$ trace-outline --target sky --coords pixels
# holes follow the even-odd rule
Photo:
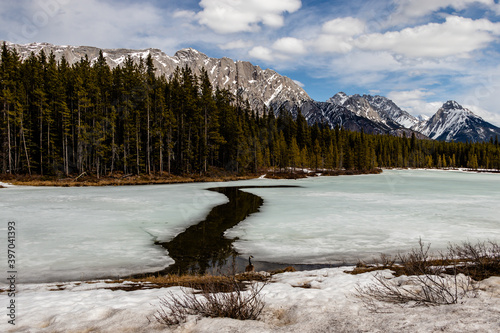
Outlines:
[[[211,57],[227,57],[237,60],[248,61],[263,68],[270,68],[297,81],[314,100],[324,101],[341,91],[350,94],[368,94],[385,96],[413,115],[433,115],[446,100],[455,100],[495,125],[500,126],[500,5],[498,0],[332,0],[84,0],[20,0],[0,2],[0,39],[16,43],[45,42],[61,45],[84,45],[105,48],[157,48],[170,55],[185,47],[192,47]]]

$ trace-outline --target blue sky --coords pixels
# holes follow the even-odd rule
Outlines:
[[[275,0],[84,0],[20,0],[0,2],[0,39],[18,43],[43,42],[66,45],[89,45],[104,48],[158,48],[171,55],[181,48],[192,47],[212,57],[229,57],[233,59],[249,61],[264,68],[271,68],[299,82],[313,99],[324,101],[341,90],[349,94],[378,94],[389,97],[404,109],[415,115],[424,114],[431,115],[446,101],[452,99],[468,107],[488,121],[500,126],[500,5],[497,0],[376,0],[371,1]]]

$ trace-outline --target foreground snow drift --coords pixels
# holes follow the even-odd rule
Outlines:
[[[8,325],[5,317],[0,324],[0,332],[219,332],[426,332],[500,332],[500,278],[491,278],[481,283],[481,290],[477,298],[465,298],[461,304],[435,307],[403,307],[387,304],[377,313],[370,312],[353,296],[356,286],[363,286],[374,281],[373,275],[369,273],[355,276],[344,273],[345,267],[312,271],[285,273],[274,276],[272,282],[263,289],[266,305],[260,321],[239,321],[230,319],[190,318],[187,323],[171,328],[163,326],[153,320],[148,321],[156,311],[160,298],[169,291],[181,295],[181,288],[140,290],[129,292],[104,289],[115,285],[101,281],[94,283],[38,284],[21,284],[16,302],[18,306],[18,316],[15,327]],[[383,272],[389,277],[389,272]]]

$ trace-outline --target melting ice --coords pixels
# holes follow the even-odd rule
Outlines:
[[[65,280],[79,280],[100,277],[117,277],[130,274],[159,270],[174,262],[166,254],[163,248],[154,245],[155,240],[163,241],[171,239],[190,225],[203,219],[212,207],[227,202],[227,198],[223,194],[202,190],[207,186],[200,184],[110,187],[61,188],[33,187],[13,187],[0,190],[0,233],[6,237],[7,221],[15,221],[17,229],[17,268],[19,272],[19,280],[23,282],[39,282]],[[2,260],[0,266],[5,271],[6,260]]]
[[[247,190],[262,197],[265,201],[260,213],[254,214],[226,233],[228,237],[240,237],[235,246],[240,253],[251,254],[260,260],[288,263],[315,263],[338,264],[343,262],[355,263],[359,260],[377,259],[380,253],[391,254],[417,247],[419,239],[431,244],[433,249],[445,249],[450,242],[457,243],[464,241],[500,240],[500,222],[497,209],[500,198],[500,175],[418,170],[402,170],[398,171],[386,171],[381,175],[309,178],[292,182],[303,187],[286,189],[276,188]]]
[[[301,180],[254,180],[242,182],[118,187],[56,188],[13,187],[0,190],[0,235],[6,236],[7,221],[15,221],[17,226],[17,267],[21,282],[38,282],[113,277],[161,269],[172,263],[163,248],[154,245],[155,240],[168,241],[189,226],[202,220],[212,207],[228,202],[222,194],[205,190],[210,187],[244,185],[299,185],[301,188],[272,188],[244,189],[262,197],[265,201],[260,211],[226,232],[226,236],[240,238],[233,244],[242,255],[253,255],[255,260],[290,263],[354,263],[359,259],[371,259],[381,253],[393,253],[408,250],[416,246],[419,238],[432,244],[432,248],[445,248],[449,242],[485,240],[500,240],[500,220],[496,211],[500,197],[500,175],[434,171],[406,171],[386,171],[381,175],[309,178]],[[1,260],[0,269],[6,271],[6,260]]]

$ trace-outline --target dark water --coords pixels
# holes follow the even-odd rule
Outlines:
[[[169,255],[176,263],[155,274],[178,274],[193,273],[202,274],[206,273],[219,274],[229,273],[233,269],[237,272],[242,272],[249,259],[239,257],[232,244],[236,239],[225,238],[224,232],[233,227],[253,213],[258,212],[264,201],[261,197],[240,190],[248,188],[297,187],[295,186],[248,186],[244,187],[228,187],[212,188],[208,190],[222,193],[228,197],[228,203],[214,207],[203,221],[190,227],[170,241],[156,243],[166,249]],[[256,270],[270,270],[283,268],[290,265],[283,264],[262,262],[256,258],[254,263]],[[321,266],[297,265],[297,269],[325,267]]]

